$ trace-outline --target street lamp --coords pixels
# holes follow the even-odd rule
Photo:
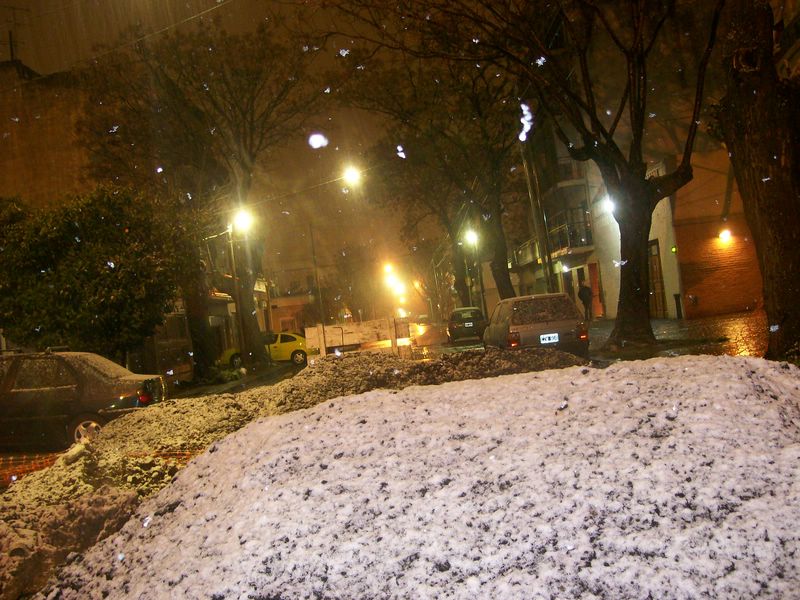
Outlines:
[[[475,231],[470,229],[465,232],[465,239],[468,244],[472,245],[475,263],[478,269],[479,281],[481,296],[481,307],[484,315],[487,315],[485,292],[482,271],[482,265],[479,259],[478,250],[478,242],[479,240],[478,235]]]
[[[359,184],[361,180],[361,174],[360,170],[353,166],[349,166],[345,168],[343,173],[342,178],[347,185],[351,186],[355,186]]]
[[[324,306],[315,246],[313,222],[309,220],[309,230],[314,274],[317,290],[317,298],[321,324],[321,330],[322,338],[320,351],[322,356],[326,355],[327,342],[326,337]],[[325,183],[331,183],[336,181],[343,180],[348,186],[357,186],[361,181],[361,174],[360,170],[353,166],[347,166],[343,172],[341,177]],[[324,183],[320,183],[316,188],[318,202],[321,198],[321,190]],[[324,143],[320,147],[327,145],[327,138]]]
[[[239,337],[239,344],[240,355],[243,361],[247,355],[245,347],[244,322],[242,311],[241,296],[240,287],[238,281],[234,247],[234,241],[233,236],[234,230],[245,235],[251,229],[253,222],[253,217],[249,212],[242,208],[234,216],[231,223],[228,224],[227,229],[230,251],[230,257],[234,295],[234,299],[237,315],[237,322]]]

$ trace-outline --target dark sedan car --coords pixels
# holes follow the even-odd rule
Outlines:
[[[487,324],[484,316],[480,308],[476,307],[462,307],[454,310],[451,314],[448,321],[448,341],[452,343],[461,339],[468,338],[476,338],[481,339]]]
[[[39,353],[5,353],[0,356],[0,444],[6,447],[62,447],[94,437],[105,423],[113,418],[166,399],[165,381],[158,375],[138,375],[99,355],[80,352],[43,352]]]

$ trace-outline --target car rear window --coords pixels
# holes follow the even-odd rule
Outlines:
[[[106,378],[115,379],[126,377],[132,374],[129,370],[114,362],[106,358],[99,355],[88,353],[69,353],[64,355],[73,367],[85,374],[98,374]]]
[[[475,320],[483,318],[480,310],[466,310],[464,311],[457,311],[452,314],[450,320],[454,321]]]
[[[514,303],[511,320],[512,325],[523,325],[538,322],[581,318],[574,303],[566,296],[547,296],[520,300]]]

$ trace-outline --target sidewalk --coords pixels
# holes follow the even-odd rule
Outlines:
[[[614,320],[597,320],[592,323],[590,329],[590,356],[602,360],[634,359],[693,354],[761,356],[766,352],[768,341],[768,331],[765,312],[761,311],[755,311],[689,320],[652,319],[651,323],[658,342],[653,349],[636,349],[629,352],[609,353],[601,351],[614,326]]]

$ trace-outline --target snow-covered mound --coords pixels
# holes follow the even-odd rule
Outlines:
[[[603,371],[582,367],[392,391],[382,390],[331,400],[313,408],[257,421],[217,443],[177,475],[176,481],[143,504],[122,530],[71,561],[40,597],[77,598],[603,598],[799,598],[800,584],[800,373],[795,367],[752,358],[686,357],[617,364]]]

